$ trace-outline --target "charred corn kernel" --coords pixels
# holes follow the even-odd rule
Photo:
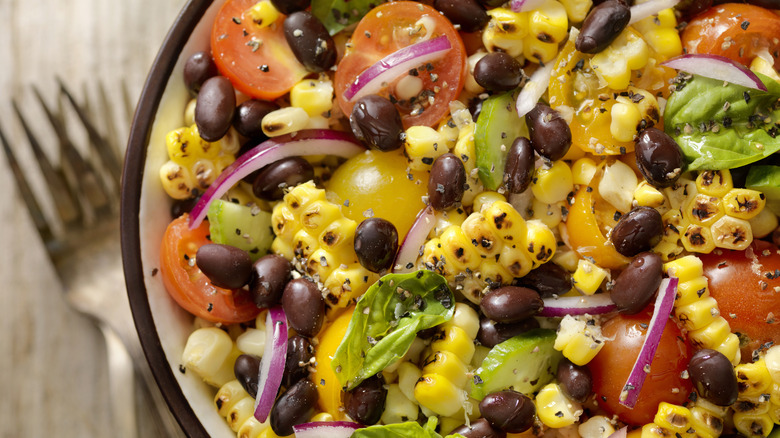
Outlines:
[[[319,236],[326,226],[343,216],[339,206],[326,200],[316,200],[301,208],[300,219],[302,228],[308,233],[314,236]]]
[[[578,432],[580,437],[603,438],[608,438],[611,434],[615,432],[615,428],[608,418],[602,415],[596,415],[591,417],[586,421],[582,423],[578,426]]]
[[[449,351],[441,350],[443,351],[436,351],[425,360],[421,371],[423,375],[430,374],[437,374],[445,377],[458,387],[463,388],[468,381],[468,367],[455,354]]]
[[[587,15],[593,5],[592,0],[561,0],[561,2],[565,8],[567,13],[568,19],[571,23],[579,23],[583,21]]]
[[[237,438],[258,438],[265,429],[269,427],[269,422],[261,423],[252,415],[243,422],[237,431]]]
[[[708,283],[707,278],[703,276],[704,275],[685,281],[679,281],[677,289],[677,294],[675,300],[675,306],[685,306],[703,298],[709,297]]]
[[[732,364],[736,364],[740,363],[741,358],[739,337],[734,333],[732,333],[719,345],[711,347],[713,349],[723,354],[730,360]]]
[[[479,315],[474,308],[465,303],[457,302],[451,319],[441,325],[444,330],[451,326],[455,326],[461,328],[470,339],[476,339],[480,324]]]
[[[565,201],[569,193],[573,192],[573,179],[571,169],[562,159],[553,163],[551,167],[544,166],[536,169],[535,175],[532,181],[531,189],[535,198],[542,202],[549,204]]]
[[[482,209],[482,214],[488,219],[488,223],[493,229],[502,239],[505,244],[520,243],[527,233],[527,224],[518,211],[510,204],[504,201],[497,201]]]
[[[679,434],[685,434],[690,428],[692,415],[689,409],[682,406],[670,404],[666,402],[662,402],[658,405],[658,409],[654,419],[654,423],[663,428]]]
[[[681,238],[681,240],[685,249],[690,252],[709,253],[715,248],[715,242],[709,228],[702,227],[701,225],[689,224]]]
[[[650,423],[645,425],[641,428],[641,433],[640,438],[670,438],[673,434],[659,426],[654,423]]]
[[[214,401],[217,411],[220,416],[226,417],[228,413],[239,401],[247,398],[251,399],[251,397],[244,389],[238,380],[231,380],[220,387],[215,396]]]
[[[387,393],[385,401],[385,407],[380,420],[385,424],[389,424],[400,423],[408,421],[417,421],[419,409],[415,402],[406,397],[400,389],[398,384],[392,384],[387,387]]]
[[[321,79],[305,79],[295,84],[290,92],[290,104],[295,107],[301,108],[311,117],[317,117],[329,112],[333,106],[333,83],[324,75],[325,80]]]
[[[432,128],[427,126],[411,126],[405,132],[404,151],[406,156],[409,161],[409,167],[413,170],[429,170],[435,159],[449,151],[439,132]]]
[[[717,301],[712,297],[707,297],[694,301],[693,303],[683,306],[676,306],[674,310],[676,316],[684,328],[689,331],[698,330],[712,323],[715,319],[719,317],[720,313],[717,306]]]
[[[733,184],[731,175],[729,170],[725,169],[726,170],[707,170],[700,172],[696,179],[696,187],[699,193],[719,198],[724,196],[733,189]]]
[[[203,192],[213,183],[217,176],[217,172],[213,161],[205,159],[199,159],[192,164],[191,173],[195,181],[195,186],[199,191]]]
[[[474,355],[475,349],[473,341],[462,328],[456,326],[452,326],[446,328],[443,332],[443,338],[434,340],[431,344],[432,351],[444,351],[451,352],[465,364],[469,363]]]
[[[649,57],[649,48],[641,35],[630,27],[626,27],[606,49],[593,56],[590,63],[591,67],[606,80],[609,87],[615,90],[621,90],[627,88],[630,82],[631,70],[639,69],[645,66]]]
[[[582,293],[586,295],[593,295],[599,288],[609,274],[608,270],[604,269],[589,261],[581,259],[579,261],[577,269],[572,276],[572,282],[574,287]]]
[[[470,114],[466,108],[453,111],[453,118],[459,120],[459,123],[463,123],[459,131],[458,139],[452,152],[463,162],[467,177],[466,181],[468,186],[461,200],[461,204],[465,206],[471,205],[475,196],[483,191],[484,188],[475,169],[475,159],[476,155],[474,137],[475,124],[471,119]]]
[[[723,216],[711,226],[710,230],[712,234],[715,246],[726,249],[741,250],[746,249],[753,240],[752,229],[748,221],[728,216]]]
[[[680,55],[682,52],[682,43],[678,32],[676,28],[677,22],[673,9],[663,9],[656,15],[641,20],[633,24],[635,29],[639,31],[650,46],[657,53],[661,55],[660,60],[662,61],[671,57]]]
[[[488,223],[488,219],[483,214],[473,213],[466,218],[460,226],[465,236],[483,257],[493,257],[499,253],[503,245],[501,238]]]
[[[266,332],[265,331],[265,325],[263,324],[258,326],[258,328],[248,328],[236,338],[236,346],[242,353],[256,355],[254,356],[262,357],[264,352]]]
[[[247,12],[247,18],[251,19],[255,26],[259,28],[263,28],[268,26],[275,22],[279,17],[280,13],[269,0],[261,0],[254,4]]]
[[[700,397],[698,397],[693,407],[690,408],[691,414],[690,421],[693,428],[700,434],[705,436],[716,437],[720,436],[723,430],[723,420],[727,413],[727,409],[713,404]]]
[[[238,431],[241,425],[251,417],[253,417],[254,409],[254,399],[251,397],[247,397],[240,400],[229,409],[226,416],[227,423],[234,432]]]
[[[766,203],[766,199],[764,194],[755,190],[747,189],[735,188],[726,193],[723,198],[723,204],[726,215],[737,218],[748,220],[753,218],[759,214],[763,209]]]
[[[763,208],[760,213],[748,221],[751,227],[754,238],[764,238],[773,232],[780,224],[776,215],[769,209]]]
[[[652,186],[644,180],[641,180],[634,191],[633,196],[638,206],[645,206],[655,208],[661,207],[664,203],[666,199],[664,195],[659,190]]]
[[[598,187],[600,196],[616,209],[622,213],[626,213],[632,209],[633,194],[638,184],[638,180],[636,175],[631,167],[621,161],[614,161],[613,163],[604,167],[603,174]]]
[[[459,130],[452,119],[448,119],[445,121],[441,122],[437,130],[449,150],[454,148],[458,138]]]
[[[551,428],[562,428],[574,424],[582,413],[582,408],[580,404],[573,400],[567,397],[561,388],[557,383],[550,383],[543,387],[536,396],[536,412],[539,419],[543,424]]]
[[[739,398],[750,398],[757,397],[770,391],[773,383],[772,377],[769,372],[766,365],[765,360],[762,358],[757,361],[752,363],[738,364],[735,368],[739,390]]]
[[[443,230],[452,225],[461,226],[464,221],[468,217],[462,208],[457,208],[438,213],[436,216],[436,222],[428,237],[439,236],[443,231]]]
[[[624,142],[632,141],[637,133],[637,127],[642,119],[642,115],[635,104],[629,103],[617,102],[612,107],[610,111],[611,122],[610,125],[610,133],[616,140]]]
[[[404,360],[397,369],[399,390],[411,401],[415,401],[414,394],[414,389],[416,382],[421,378],[422,373],[418,367],[412,363]]]
[[[569,28],[568,19],[564,5],[554,0],[548,0],[543,3],[536,9],[529,12],[528,17],[528,26],[529,38],[534,38],[540,41],[548,43],[558,43],[562,41],[566,38]]]
[[[197,186],[194,178],[188,169],[170,160],[160,167],[159,173],[162,186],[166,193],[172,198],[181,200],[192,197],[192,190]]]
[[[758,437],[767,437],[774,426],[771,418],[767,413],[758,415],[754,414],[736,413],[733,416],[733,422],[735,427],[740,433],[749,438]]]
[[[695,182],[681,176],[678,181],[671,186],[664,189],[664,192],[669,200],[670,208],[673,209],[681,210],[691,197],[695,196],[698,192],[697,186]]]
[[[545,224],[548,228],[552,229],[558,226],[562,220],[562,208],[565,208],[565,201],[552,204],[546,204],[534,198],[532,205],[533,212],[532,219],[538,220]]]
[[[309,276],[319,280],[325,280],[333,271],[333,270],[339,266],[337,261],[331,253],[321,248],[317,248],[309,257],[306,266],[306,271]]]
[[[729,324],[724,318],[720,317],[714,319],[711,323],[697,330],[692,331],[688,333],[688,338],[692,343],[692,344],[701,348],[710,348],[724,342],[731,333]]]
[[[326,305],[332,310],[328,313],[331,314],[337,309],[343,309],[355,303],[359,297],[363,295],[369,287],[379,279],[379,275],[367,270],[359,262],[355,262],[348,265],[339,265],[323,282],[325,290]]]
[[[551,230],[543,223],[537,220],[531,220],[526,222],[527,231],[526,244],[526,248],[531,258],[534,268],[549,261],[554,256],[557,245],[557,241],[555,236]]]
[[[318,241],[316,237],[311,235],[305,230],[301,229],[294,235],[292,243],[296,257],[303,259],[308,259],[312,252],[316,250],[318,246]]]
[[[508,244],[503,247],[499,259],[501,262],[507,269],[513,277],[522,277],[528,274],[534,267],[534,263],[529,253],[523,248],[513,245]]]
[[[665,263],[663,267],[665,273],[669,276],[673,276],[678,278],[679,283],[695,280],[703,276],[703,262],[697,256],[690,255]]]
[[[304,109],[297,107],[284,107],[266,114],[263,118],[261,123],[263,132],[270,137],[275,137],[294,132],[305,128],[309,121],[309,116]]]
[[[699,193],[692,197],[683,211],[683,218],[688,222],[697,225],[708,227],[724,216],[724,211],[719,198]]]
[[[327,250],[334,254],[339,256],[342,260],[353,254],[354,248],[353,244],[354,236],[357,226],[356,222],[345,217],[341,217],[333,221],[322,229],[319,235],[318,240],[322,248]]]
[[[598,166],[591,158],[580,158],[572,164],[571,170],[572,170],[573,183],[581,185],[589,185],[598,170]]]
[[[502,201],[506,202],[506,198],[505,196],[494,191],[483,191],[475,196],[472,205],[473,211],[478,212],[482,212],[482,209],[489,206],[497,201]]]
[[[189,336],[182,355],[182,364],[189,370],[193,371],[207,383],[213,386],[219,387],[233,379],[233,364],[238,354],[235,354],[233,341],[225,331],[215,327],[206,327],[194,331]]]
[[[564,356],[572,362],[578,365],[586,365],[600,350],[604,344],[604,339],[601,333],[601,327],[592,320],[582,317],[574,317],[567,315],[561,321],[557,330],[556,339],[554,345],[554,349],[562,352]]]
[[[474,270],[478,267],[481,260],[480,256],[475,247],[466,236],[461,227],[451,226],[444,230],[440,237],[441,245],[441,250],[447,263],[451,264],[457,270],[465,270],[466,268]]]
[[[436,374],[428,374],[422,376],[417,382],[414,389],[414,398],[420,405],[425,407],[435,413],[446,417],[453,416],[461,410],[466,399],[466,393],[442,375]]]
[[[517,57],[523,54],[524,39],[528,33],[528,13],[523,12],[517,13],[505,8],[495,8],[487,11],[491,18],[483,31],[482,38],[483,43],[489,52],[502,51],[507,53],[513,57]]]
[[[524,40],[523,47],[523,55],[527,60],[542,64],[554,61],[558,52],[558,44],[551,42],[544,42],[529,36]]]

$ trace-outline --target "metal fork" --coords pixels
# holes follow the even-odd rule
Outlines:
[[[105,338],[108,358],[112,418],[117,436],[122,438],[153,437],[184,437],[183,433],[170,412],[158,388],[144,356],[133,323],[124,284],[120,254],[118,211],[121,167],[121,149],[109,100],[102,84],[98,83],[99,108],[80,105],[61,80],[55,108],[48,103],[36,87],[32,90],[59,142],[60,163],[54,165],[44,151],[31,125],[16,102],[12,100],[12,106],[25,133],[51,196],[56,218],[50,221],[42,208],[43,201],[36,197],[21,168],[6,136],[0,128],[0,140],[23,200],[62,282],[66,300],[70,305],[95,321]],[[67,114],[78,120],[87,137],[89,146],[88,151],[79,151],[72,140],[72,130],[77,124],[66,118]],[[102,134],[97,127],[97,114],[101,114],[107,135]],[[126,115],[132,114],[132,108],[125,104]],[[141,385],[135,385],[135,376],[139,376]],[[65,113],[66,101],[71,112]]]

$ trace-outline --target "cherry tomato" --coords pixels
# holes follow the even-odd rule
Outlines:
[[[189,230],[188,215],[184,214],[170,223],[164,234],[160,252],[161,265],[160,270],[165,287],[173,299],[183,308],[192,314],[212,322],[228,324],[244,322],[254,319],[261,311],[253,302],[248,291],[244,289],[231,290],[215,287],[194,263],[190,264],[200,247],[211,242],[208,238],[209,230],[208,222],[204,221],[197,229]]]
[[[729,3],[715,6],[696,16],[690,21],[681,34],[683,46],[687,53],[704,53],[721,55],[748,66],[753,58],[763,51],[767,51],[774,59],[774,69],[780,69],[780,16],[769,10],[749,4]]]
[[[704,266],[704,275],[708,278],[710,294],[717,300],[720,313],[728,322],[732,331],[746,336],[750,341],[743,352],[743,358],[749,360],[751,351],[764,342],[772,341],[776,344],[780,343],[780,269],[780,250],[771,243],[755,240],[746,251],[718,251],[700,256]]]
[[[634,315],[616,315],[602,326],[602,334],[610,339],[588,365],[593,375],[593,386],[598,404],[611,414],[617,414],[623,422],[635,425],[651,423],[657,411],[658,404],[664,402],[681,405],[687,398],[692,390],[690,379],[683,379],[680,374],[686,370],[691,352],[687,343],[683,341],[681,331],[672,320],[668,319],[657,350],[650,367],[650,371],[639,394],[637,403],[632,410],[619,403],[619,398],[644,341],[651,315],[650,310]]]
[[[345,417],[342,405],[342,395],[341,386],[335,373],[330,366],[332,359],[335,355],[336,350],[345,336],[354,308],[350,307],[324,328],[319,337],[319,342],[316,349],[315,356],[317,365],[313,374],[312,379],[316,386],[319,395],[318,406],[324,412],[330,413],[336,419],[341,419]]]
[[[262,28],[255,24],[248,12],[257,0],[229,0],[222,6],[217,15],[212,28],[211,41],[212,54],[220,72],[230,80],[235,88],[245,94],[258,99],[273,100],[285,94],[299,81],[309,73],[297,60],[286,41],[283,31],[283,16],[269,26]]]
[[[350,114],[355,101],[347,101],[343,96],[345,90],[362,72],[384,57],[414,43],[420,42],[424,38],[433,38],[443,35],[447,37],[452,47],[442,58],[418,67],[415,71],[422,87],[416,98],[400,99],[396,87],[401,77],[383,89],[379,94],[397,102],[396,106],[401,114],[404,126],[422,125],[433,126],[449,113],[449,102],[456,99],[460,93],[467,74],[466,51],[458,32],[449,21],[433,8],[417,2],[405,1],[394,1],[382,5],[372,10],[359,22],[344,56],[338,65],[335,77],[335,91],[340,107],[346,116]]]

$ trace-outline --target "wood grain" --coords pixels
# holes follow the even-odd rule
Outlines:
[[[0,437],[88,437],[111,436],[106,358],[102,335],[89,319],[71,309],[62,298],[62,289],[17,191],[4,156],[0,156],[0,310],[0,395]],[[185,0],[1,0],[0,5],[0,65],[0,126],[10,139],[18,158],[29,172],[32,187],[40,197],[44,196],[42,181],[20,127],[12,112],[10,102],[14,98],[29,119],[42,119],[42,113],[32,100],[31,86],[37,86],[49,102],[55,103],[58,76],[83,99],[86,90],[94,96],[94,81],[103,81],[113,99],[120,100],[120,81],[125,81],[133,99],[139,94],[151,63],[169,27]],[[36,132],[52,158],[56,159],[54,136],[42,120]],[[117,103],[116,119],[128,120]],[[123,145],[127,134],[126,124],[120,133]]]

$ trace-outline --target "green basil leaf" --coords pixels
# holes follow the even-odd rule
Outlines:
[[[414,273],[385,275],[360,298],[353,313],[344,339],[336,350],[331,366],[338,377],[342,386],[352,389],[363,380],[376,374],[405,354],[419,331],[438,325],[451,319],[454,312],[454,298],[445,278],[431,271],[421,270]]]
[[[766,207],[776,214],[780,214],[780,166],[758,164],[750,167],[746,178],[745,187],[749,189],[757,190],[763,193],[766,198]]]
[[[435,430],[438,421],[437,417],[433,416],[428,418],[428,420],[425,426],[421,426],[419,423],[411,421],[386,425],[376,425],[358,429],[352,434],[351,438],[442,438]],[[457,434],[453,436],[461,436]]]
[[[375,7],[384,2],[383,0],[312,0],[311,5],[311,13],[322,22],[332,36],[352,24],[357,22],[367,13]]]
[[[689,170],[714,169],[728,169],[742,166],[762,159],[780,150],[780,139],[776,138],[780,124],[780,84],[768,77],[758,74],[763,83],[768,87],[766,92],[707,78],[695,76],[688,80],[681,80],[667,102],[664,113],[665,131],[677,141],[685,156]]]

